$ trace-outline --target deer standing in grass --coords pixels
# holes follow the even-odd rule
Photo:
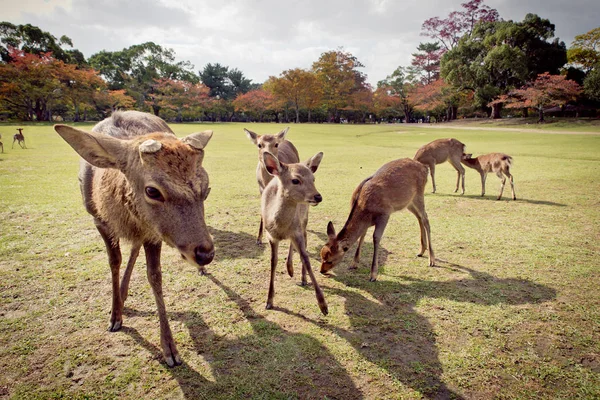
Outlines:
[[[1,151],[3,154],[4,152],[3,144],[0,139],[0,145]],[[1,140],[1,135],[0,133],[0,138]]]
[[[178,250],[184,259],[204,272],[204,266],[210,263],[214,256],[214,245],[204,220],[204,202],[210,192],[208,174],[202,166],[205,147],[212,135],[212,131],[194,133],[180,140],[162,119],[150,114],[133,111],[119,112],[95,125],[90,133],[65,125],[55,125],[55,130],[83,159],[80,166],[79,181],[85,207],[94,218],[95,224],[105,244],[112,276],[112,308],[109,331],[118,331],[122,325],[123,306],[128,294],[130,277],[140,249],[144,246],[147,269],[147,276],[155,297],[160,325],[161,345],[166,363],[170,366],[182,364],[168,322],[163,296],[160,255],[163,241]],[[131,243],[131,252],[121,282],[119,276],[122,257],[119,243],[121,239]]]
[[[458,174],[456,188],[454,192],[458,192],[460,182],[462,176],[462,195],[465,191],[465,185],[464,181],[465,175],[465,171],[461,164],[462,156],[466,145],[455,139],[451,138],[449,139],[439,139],[431,142],[421,147],[417,152],[413,159],[429,167],[432,180],[433,189],[432,193],[436,193],[435,174],[435,165],[440,164],[447,161],[456,169]]]
[[[506,154],[500,153],[489,153],[491,154],[481,155],[472,159],[472,154],[464,154],[461,160],[463,164],[478,171],[481,177],[482,189],[481,197],[485,195],[485,185],[487,174],[491,172],[495,173],[501,180],[501,188],[497,200],[501,199],[507,176],[510,182],[513,200],[516,200],[513,177],[510,172],[510,169],[512,165],[512,157]]]
[[[263,159],[264,166],[267,172],[275,177],[263,190],[261,201],[262,218],[271,249],[271,264],[270,281],[266,308],[270,310],[273,306],[275,271],[278,260],[278,250],[279,242],[286,239],[290,239],[290,247],[294,247],[300,255],[302,263],[302,284],[306,286],[306,272],[309,275],[314,287],[319,307],[324,316],[328,314],[328,309],[322,292],[311,268],[309,257],[306,247],[308,214],[308,204],[315,206],[322,201],[322,197],[315,187],[314,176],[322,159],[323,153],[318,153],[304,163],[295,163],[289,164],[283,163],[276,157],[268,152],[263,152]],[[287,262],[288,275],[293,276],[293,265]]]
[[[378,273],[378,254],[380,242],[391,214],[406,208],[415,215],[419,223],[421,235],[421,249],[418,256],[422,256],[425,250],[429,249],[429,266],[434,266],[435,259],[431,244],[429,220],[425,210],[424,195],[425,186],[427,181],[427,167],[420,163],[410,159],[406,158],[389,162],[382,166],[376,173],[359,184],[352,194],[350,214],[342,230],[337,235],[331,220],[327,227],[328,241],[321,251],[321,273],[326,273],[341,261],[344,255],[353,244],[358,240],[358,246],[350,270],[358,267],[362,245],[369,227],[375,225],[373,236],[373,257],[370,275],[370,281],[376,281]]]
[[[17,129],[19,133],[18,133],[13,136],[13,140],[12,147],[10,147],[14,149],[14,145],[16,141],[22,149],[25,148],[26,148],[24,134],[23,136],[22,130],[23,132],[23,128],[17,128]]]

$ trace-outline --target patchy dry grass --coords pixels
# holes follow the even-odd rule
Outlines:
[[[449,164],[437,167],[438,194],[425,196],[438,268],[427,268],[425,260],[414,257],[419,247],[419,227],[414,217],[406,211],[394,214],[383,237],[378,283],[367,282],[373,243],[367,239],[360,270],[348,271],[350,256],[327,277],[318,277],[329,304],[330,315],[321,316],[312,289],[302,287],[283,272],[286,246],[282,246],[274,310],[264,310],[268,284],[269,249],[253,244],[258,227],[259,196],[255,178],[256,152],[238,124],[214,124],[215,135],[208,146],[205,161],[213,189],[207,203],[207,220],[215,240],[217,253],[208,277],[199,276],[195,268],[183,263],[174,250],[165,247],[163,259],[164,287],[169,318],[184,364],[170,370],[162,360],[157,314],[140,256],[127,301],[122,331],[107,333],[110,308],[110,278],[102,241],[82,207],[77,182],[78,156],[46,125],[25,126],[27,150],[11,149],[6,140],[15,125],[0,126],[7,148],[0,161],[0,398],[225,398],[470,398],[600,398],[600,226],[600,136],[459,130],[429,130],[414,126],[361,126],[293,125],[288,135],[305,159],[321,150],[325,155],[316,179],[325,202],[310,211],[309,248],[314,268],[318,268],[318,252],[326,237],[326,222],[331,219],[339,228],[348,216],[350,194],[357,184],[390,159],[413,156],[419,146],[440,137],[457,137],[475,154],[500,150],[513,156],[517,201],[494,201],[500,182],[490,175],[485,199],[480,197],[479,174],[467,169],[466,196],[452,194],[456,175]],[[178,135],[206,129],[206,125],[174,125]],[[281,125],[251,125],[256,132],[275,133]]]

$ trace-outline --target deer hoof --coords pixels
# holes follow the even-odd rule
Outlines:
[[[269,310],[273,308],[273,305],[271,303],[267,303],[265,309]]]
[[[122,326],[122,321],[114,321],[116,322],[111,322],[111,323],[108,329],[109,332],[115,332],[120,330]]]
[[[368,280],[371,282],[374,282],[378,279],[373,277],[372,277]]]
[[[165,360],[168,366],[170,367],[174,367],[182,364],[182,362],[178,354],[174,354],[174,355],[166,357],[165,356]]]
[[[354,270],[358,269],[358,265],[352,264],[348,267],[348,270]]]
[[[323,315],[328,315],[328,306],[325,304],[319,304],[319,307]]]

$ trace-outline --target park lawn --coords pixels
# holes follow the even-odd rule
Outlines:
[[[206,204],[206,219],[215,241],[216,257],[208,267],[210,275],[202,277],[172,249],[163,246],[163,286],[170,323],[184,365],[168,369],[162,358],[155,302],[145,275],[142,255],[134,271],[121,332],[107,333],[111,296],[110,276],[103,243],[81,203],[77,179],[78,155],[47,125],[25,125],[26,150],[9,148],[16,125],[0,125],[6,152],[0,158],[0,398],[184,398],[195,399],[266,398],[470,398],[600,398],[600,210],[600,136],[421,128],[417,125],[292,125],[287,137],[297,146],[303,160],[322,150],[325,154],[315,181],[325,201],[310,209],[308,247],[314,271],[319,269],[318,251],[325,241],[327,220],[341,230],[349,211],[349,198],[356,185],[388,160],[413,156],[421,145],[440,137],[456,137],[474,154],[498,151],[513,155],[517,201],[509,200],[509,186],[502,201],[496,201],[500,180],[490,174],[485,197],[480,197],[480,175],[467,168],[466,195],[453,194],[457,174],[448,163],[436,168],[437,193],[433,195],[428,181],[426,200],[437,267],[428,268],[426,259],[414,257],[419,249],[419,227],[413,215],[403,210],[393,215],[383,236],[378,282],[368,282],[373,243],[368,235],[359,270],[347,271],[354,247],[330,276],[317,275],[329,306],[329,316],[321,316],[312,288],[299,286],[299,260],[294,278],[286,276],[284,262],[287,245],[281,245],[274,310],[265,310],[269,271],[269,246],[256,246],[260,202],[255,177],[257,151],[243,133],[244,126],[258,133],[277,133],[284,124],[172,124],[178,136],[209,128],[216,132],[206,148],[205,163],[213,188]],[[87,130],[92,124],[77,124]]]
[[[527,118],[521,118],[483,119],[472,118],[468,119],[459,119],[447,124],[442,124],[448,127],[465,127],[494,128],[523,129],[546,132],[595,133],[600,133],[600,119],[594,118],[571,118],[550,116],[546,115],[544,123],[537,123],[538,117],[536,113],[535,115]]]

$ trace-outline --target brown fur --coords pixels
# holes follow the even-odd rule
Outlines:
[[[427,168],[418,162],[406,158],[393,161],[384,165],[372,176],[364,180],[354,191],[352,197],[350,214],[342,230],[336,234],[333,223],[329,222],[327,229],[329,240],[321,250],[321,273],[326,273],[341,261],[344,255],[353,244],[358,240],[358,245],[353,262],[350,268],[357,268],[359,262],[361,249],[368,228],[375,225],[373,236],[374,248],[370,277],[371,282],[376,280],[378,271],[378,251],[381,238],[391,214],[406,208],[414,214],[419,222],[421,233],[421,250],[418,256],[422,256],[429,247],[429,265],[433,266],[435,260],[430,238],[430,228],[424,202],[424,190],[427,179]]]
[[[22,149],[25,148],[26,148],[24,134],[23,136],[22,130],[23,132],[23,128],[17,128],[17,129],[19,133],[18,133],[13,136],[13,140],[12,147],[14,150],[14,145],[16,141]]]
[[[472,154],[464,154],[461,160],[462,163],[467,166],[474,169],[480,173],[482,185],[481,197],[485,195],[485,185],[487,174],[491,172],[495,173],[501,180],[501,188],[497,200],[501,199],[507,177],[508,177],[511,185],[512,196],[513,200],[516,200],[513,177],[510,172],[510,169],[512,165],[512,157],[503,153],[489,153],[491,154],[481,155],[475,158],[472,158]]]
[[[447,161],[456,169],[458,174],[456,188],[454,192],[458,192],[460,182],[462,176],[462,195],[465,191],[465,182],[464,184],[465,171],[461,164],[462,153],[464,153],[465,145],[456,139],[451,138],[449,139],[439,139],[431,142],[421,147],[415,155],[414,160],[418,161],[427,166],[431,174],[433,189],[432,193],[436,193],[435,174],[435,166]]]
[[[208,186],[208,175],[202,166],[204,147],[212,135],[212,131],[193,134],[179,140],[164,121],[150,114],[129,111],[116,113],[111,117],[97,124],[90,133],[64,125],[56,125],[55,129],[83,158],[79,174],[82,195],[86,209],[94,218],[95,224],[105,243],[111,268],[113,293],[112,310],[109,331],[116,331],[121,328],[123,305],[127,297],[130,277],[141,247],[145,249],[147,273],[156,300],[161,330],[161,343],[167,365],[172,366],[181,363],[170,329],[163,298],[160,258],[162,241],[178,249],[183,258],[204,272],[204,266],[212,261],[214,254],[213,242],[204,220],[204,202],[210,190]],[[121,282],[119,282],[121,260],[120,239],[131,242],[131,253]]]
[[[264,223],[271,249],[271,270],[269,290],[266,308],[269,309],[273,307],[275,270],[278,260],[278,246],[280,241],[290,239],[290,248],[294,247],[299,252],[302,263],[302,284],[306,286],[306,273],[308,273],[313,284],[320,309],[325,316],[328,312],[324,296],[312,271],[306,247],[308,212],[308,204],[316,205],[322,201],[322,197],[315,188],[313,173],[317,170],[322,158],[322,153],[318,153],[303,164],[298,163],[290,164],[281,163],[276,157],[266,151],[263,155],[263,162],[268,173],[275,176],[263,191],[261,201],[262,219]],[[293,266],[288,261],[287,266],[289,275],[293,277]]]
[[[1,152],[4,153],[3,143],[0,141],[0,144]],[[1,140],[1,136],[0,134],[0,138]]]

